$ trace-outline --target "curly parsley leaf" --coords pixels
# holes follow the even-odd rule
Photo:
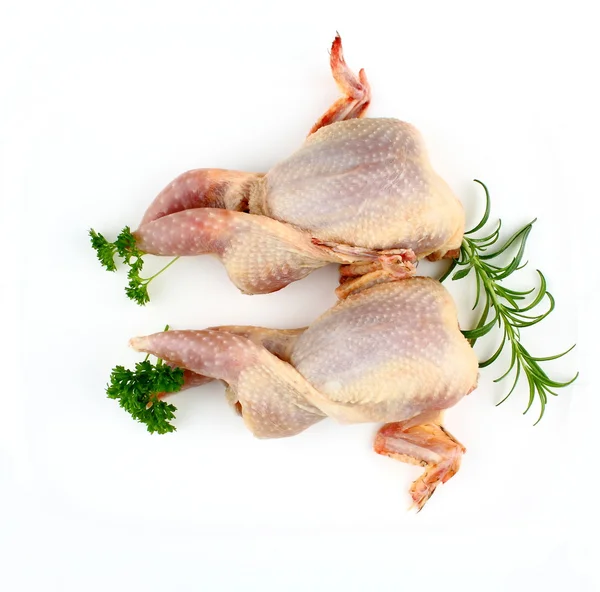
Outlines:
[[[163,393],[172,393],[181,390],[184,382],[184,371],[180,368],[173,368],[159,359],[155,365],[147,359],[143,361],[136,363],[134,371],[118,365],[112,370],[106,392],[109,398],[118,400],[120,406],[132,415],[134,419],[145,424],[149,432],[163,434],[177,430],[170,422],[175,416],[176,407],[159,399],[159,395]]]
[[[116,252],[116,248],[114,244],[107,241],[105,237],[101,234],[96,232],[92,229],[90,229],[89,234],[91,241],[92,247],[96,252],[97,257],[103,267],[104,267],[109,271],[116,271],[116,265],[114,261],[114,256]]]

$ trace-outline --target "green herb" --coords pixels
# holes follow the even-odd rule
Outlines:
[[[103,266],[109,271],[116,271],[116,266],[114,260],[114,256],[116,252],[116,246],[112,243],[108,242],[102,234],[96,232],[92,229],[90,229],[89,234],[92,246],[96,251],[97,256],[102,266]]]
[[[444,281],[457,267],[461,268],[452,275],[452,280],[459,280],[467,276],[471,271],[475,271],[476,291],[474,310],[483,297],[484,301],[482,313],[474,329],[462,332],[472,345],[480,338],[485,337],[497,324],[503,333],[499,347],[489,358],[479,364],[480,367],[487,367],[496,361],[507,343],[511,349],[511,360],[508,368],[495,382],[501,381],[515,371],[513,384],[508,393],[498,404],[502,403],[513,393],[520,378],[524,376],[529,386],[529,399],[524,414],[530,410],[537,394],[541,407],[536,425],[543,416],[549,395],[558,395],[553,389],[565,387],[576,380],[578,373],[570,380],[562,382],[550,378],[539,364],[560,358],[572,350],[574,346],[559,354],[543,357],[533,357],[521,343],[521,329],[537,324],[551,313],[555,305],[554,297],[548,292],[544,275],[538,270],[540,285],[535,295],[535,288],[524,291],[511,290],[500,283],[515,271],[523,268],[526,264],[521,265],[527,240],[535,220],[526,225],[493,251],[488,250],[499,241],[501,220],[489,235],[477,239],[471,236],[485,226],[489,219],[491,203],[488,188],[480,181],[474,180],[484,188],[486,197],[486,208],[483,218],[474,228],[465,233],[458,258],[453,261],[449,269],[439,281]],[[509,263],[502,267],[496,259],[511,247],[517,248],[516,253]],[[539,314],[532,312],[542,301],[548,299],[548,309]],[[530,302],[524,302],[531,295]]]
[[[109,271],[117,270],[114,258],[117,254],[129,268],[127,276],[129,281],[125,289],[128,298],[142,306],[149,302],[148,284],[176,261],[179,257],[173,259],[157,273],[148,278],[142,278],[140,274],[144,262],[142,257],[145,253],[137,248],[135,238],[131,232],[129,227],[125,227],[113,243],[107,241],[103,235],[90,228],[89,235],[94,249],[101,264]]]
[[[118,400],[121,407],[131,414],[134,419],[145,424],[149,432],[163,434],[177,430],[169,421],[175,418],[176,406],[159,400],[158,394],[177,392],[182,388],[184,381],[184,369],[171,367],[159,359],[155,365],[151,363],[146,355],[144,361],[136,363],[134,372],[121,366],[117,366],[112,370],[106,392],[109,398]],[[165,331],[169,328],[167,324]]]

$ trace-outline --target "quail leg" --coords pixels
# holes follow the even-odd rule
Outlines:
[[[194,169],[181,174],[162,190],[147,209],[140,224],[143,225],[170,214],[193,208],[217,208],[238,211],[247,211],[249,198],[251,193],[264,175],[256,173],[249,173],[220,169]]]
[[[213,254],[221,259],[233,283],[244,293],[257,294],[274,292],[299,279],[330,262],[340,262],[339,258],[312,244],[310,235],[289,225],[262,216],[211,208],[196,208],[168,215],[142,226],[134,233],[137,247],[145,253],[170,256]]]
[[[232,281],[242,292],[250,294],[272,293],[306,276],[312,271],[329,263],[341,263],[346,264],[376,258],[376,254],[347,246],[329,247],[314,241],[309,234],[288,224],[263,216],[212,208],[196,208],[173,213],[143,225],[134,233],[137,248],[148,254],[171,256],[214,254],[222,260]]]
[[[168,363],[190,371],[197,375],[222,380],[228,384],[228,400],[241,414],[247,427],[258,437],[269,438],[295,435],[322,419],[325,415],[308,401],[314,397],[314,389],[292,366],[273,355],[264,347],[241,335],[218,330],[188,331],[174,330],[131,339],[130,343],[134,349],[154,355]]]
[[[248,339],[255,344],[264,347],[271,353],[279,359],[289,363],[293,347],[297,339],[306,329],[305,327],[296,329],[282,330],[251,326],[218,326],[209,328],[206,331],[216,331],[240,336]],[[185,368],[183,377],[184,382],[181,388],[177,393],[192,388],[204,385],[215,380],[214,378],[200,374]],[[176,393],[170,392],[157,394],[159,399],[163,399]],[[236,405],[236,411],[240,410]]]

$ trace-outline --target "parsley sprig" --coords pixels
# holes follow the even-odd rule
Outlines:
[[[526,225],[494,250],[489,251],[499,240],[501,220],[489,235],[479,238],[471,237],[486,225],[489,219],[491,204],[488,189],[481,181],[474,180],[484,188],[486,199],[486,208],[482,219],[474,228],[465,233],[458,258],[453,261],[449,269],[439,280],[444,281],[457,267],[461,268],[452,274],[452,280],[462,279],[474,270],[476,285],[476,295],[473,310],[477,307],[481,298],[485,299],[481,315],[474,329],[462,332],[473,346],[477,340],[489,334],[497,324],[503,333],[500,345],[490,357],[480,363],[479,367],[488,367],[496,361],[507,343],[511,350],[511,360],[508,368],[495,382],[501,381],[515,371],[514,380],[508,393],[498,404],[504,402],[514,391],[521,377],[525,377],[529,388],[529,399],[524,414],[530,410],[537,394],[541,409],[536,424],[542,419],[549,395],[557,396],[554,389],[566,387],[575,381],[579,373],[569,380],[562,382],[550,378],[540,364],[560,358],[570,352],[574,346],[559,354],[543,357],[534,357],[521,343],[521,330],[539,323],[551,313],[555,305],[555,300],[547,290],[546,278],[538,269],[540,284],[535,295],[535,288],[521,292],[506,287],[500,283],[528,263],[521,264],[528,238],[535,220]],[[511,246],[518,250],[509,263],[503,266],[498,263],[498,257],[506,253]],[[548,302],[548,309],[536,315],[533,311],[545,298]],[[528,295],[532,299],[526,304]]]
[[[148,285],[151,281],[173,264],[179,257],[175,258],[155,274],[148,278],[142,278],[140,275],[144,262],[142,257],[145,253],[137,248],[135,238],[127,225],[116,238],[115,242],[110,242],[101,234],[92,229],[88,230],[92,245],[102,266],[112,272],[116,271],[115,255],[118,255],[129,268],[127,276],[129,281],[125,289],[127,297],[142,306],[149,302]]]
[[[106,392],[109,398],[118,400],[120,406],[132,415],[134,419],[145,424],[150,433],[157,432],[161,434],[172,432],[177,429],[170,422],[175,416],[176,407],[159,399],[158,395],[165,393],[172,393],[181,390],[184,382],[184,369],[172,367],[159,359],[154,365],[147,357],[141,362],[136,363],[134,371],[119,365],[112,370]]]

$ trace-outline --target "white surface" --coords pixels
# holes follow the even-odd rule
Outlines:
[[[307,324],[334,302],[335,268],[322,270],[274,295],[247,297],[236,292],[218,261],[209,258],[181,261],[151,287],[152,302],[143,310],[123,297],[124,272],[109,276],[95,261],[86,233],[90,225],[111,237],[125,224],[135,225],[152,197],[179,172],[201,166],[263,171],[297,147],[316,118],[338,95],[328,70],[327,50],[337,28],[351,68],[365,67],[374,92],[370,116],[397,116],[418,125],[425,137],[435,166],[462,198],[472,221],[479,219],[481,193],[470,179],[482,178],[492,190],[493,217],[502,216],[509,231],[538,216],[528,251],[531,264],[513,285],[531,283],[536,266],[545,271],[558,306],[549,320],[523,334],[531,350],[547,356],[579,341],[573,354],[550,367],[562,379],[591,361],[592,329],[587,313],[594,295],[574,261],[590,250],[582,242],[595,224],[588,202],[597,201],[598,187],[584,178],[597,164],[593,55],[599,55],[591,15],[582,3],[498,3],[497,9],[480,2],[417,3],[353,2],[116,2],[89,3],[58,1],[1,3],[0,16],[0,188],[6,273],[2,279],[3,310],[10,326],[4,344],[3,422],[0,432],[0,585],[3,590],[362,590],[379,588],[469,590],[591,590],[598,550],[586,538],[598,516],[592,478],[598,461],[590,445],[591,381],[585,376],[549,404],[544,420],[533,429],[534,413],[521,416],[527,398],[524,387],[499,409],[493,406],[508,386],[491,384],[499,369],[482,373],[479,389],[447,414],[447,426],[468,448],[460,473],[438,491],[419,516],[407,512],[407,488],[420,470],[376,455],[370,449],[376,425],[341,427],[327,421],[289,440],[257,441],[225,404],[222,386],[212,385],[177,396],[177,434],[153,437],[105,397],[103,389],[112,366],[139,358],[126,347],[129,336],[157,331],[167,322],[180,329],[239,323],[287,328]],[[471,295],[466,284],[456,295],[466,323]],[[9,330],[16,317],[17,338]]]

